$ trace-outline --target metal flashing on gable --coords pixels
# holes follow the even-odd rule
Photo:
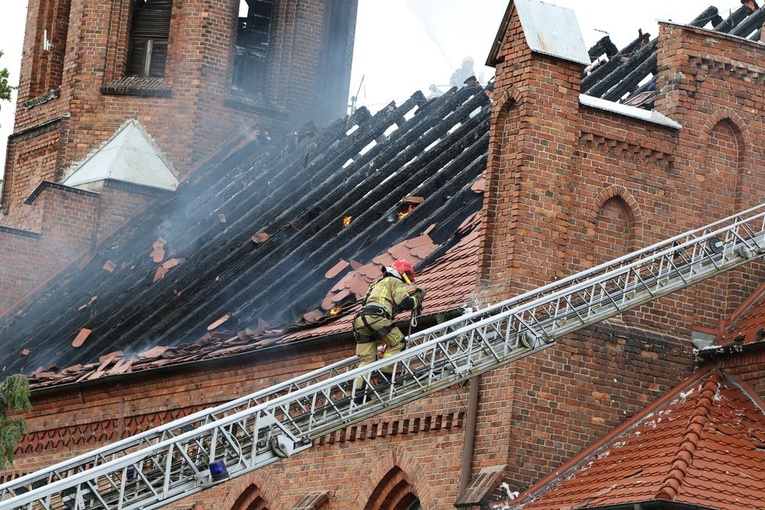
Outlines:
[[[580,94],[580,104],[630,117],[679,130],[682,126],[677,122],[656,111],[651,111],[595,97],[584,94]]]
[[[574,11],[569,9],[535,0],[513,0],[518,14],[527,43],[532,51],[544,54],[585,65],[590,65],[591,61]]]
[[[110,140],[91,155],[66,178],[63,184],[73,187],[110,179],[148,187],[174,191],[178,186],[179,182],[172,169],[172,165],[167,162],[157,147],[135,119],[129,119]]]

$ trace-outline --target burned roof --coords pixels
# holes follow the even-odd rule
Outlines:
[[[271,325],[305,325],[305,314],[311,310],[328,313],[321,305],[330,290],[348,271],[332,271],[340,260],[348,261],[348,269],[387,260],[379,255],[408,256],[416,263],[443,253],[465,235],[458,232],[461,225],[481,208],[481,194],[472,189],[486,167],[491,102],[484,87],[453,89],[439,98],[427,101],[420,92],[399,106],[391,104],[373,116],[364,108],[320,131],[310,127],[283,140],[271,139],[266,133],[244,132],[200,166],[172,197],[156,205],[98,247],[87,259],[76,261],[46,286],[3,316],[1,365],[4,373],[71,374],[79,381],[82,366],[90,367],[89,378],[118,357],[122,364],[117,370],[130,370],[131,353],[144,360],[162,357],[167,349],[198,345],[198,341],[228,338],[244,331],[246,345]]]
[[[660,400],[624,424],[598,443],[531,488],[515,500],[495,501],[489,508],[537,510],[569,508],[635,508],[650,504],[665,508],[757,508],[761,506],[761,489],[765,479],[765,414],[762,400],[737,379],[710,367],[689,378]]]
[[[588,51],[592,64],[585,69],[581,83],[581,93],[591,96],[647,109],[653,109],[653,100],[656,92],[657,58],[657,38],[638,30],[638,37],[619,51],[608,36],[603,37]],[[730,12],[728,18],[723,18],[716,7],[710,6],[688,23],[689,26],[711,30],[755,41],[760,41],[761,27],[765,18],[765,9],[761,8],[750,12],[745,5]]]
[[[405,253],[427,266],[468,234],[459,226],[481,208],[481,195],[471,188],[486,167],[491,104],[485,88],[468,86],[427,101],[420,92],[399,106],[392,103],[373,116],[364,108],[320,131],[311,126],[280,141],[256,131],[243,132],[200,165],[171,198],[155,206],[17,305],[0,316],[3,348],[0,358],[2,373],[68,374],[68,381],[101,374],[110,362],[110,373],[129,370],[134,360],[155,360],[174,352],[172,362],[199,358],[199,352],[188,353],[202,343],[218,342],[217,355],[225,355],[227,340],[236,353],[266,343],[319,335],[328,328],[336,332],[344,328],[342,316],[332,320],[328,305],[347,313],[359,296],[360,278],[351,278],[345,288],[338,287],[350,271],[376,264],[382,254]],[[594,63],[582,74],[581,93],[652,109],[656,68],[656,40],[640,31],[637,39],[619,51],[606,37],[588,52]],[[764,9],[748,13],[743,5],[724,20],[712,6],[695,18],[689,25],[758,40]],[[429,295],[429,300],[458,308],[470,289],[459,295]],[[316,331],[299,329],[327,323]]]

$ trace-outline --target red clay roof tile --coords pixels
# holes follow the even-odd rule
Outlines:
[[[325,278],[330,279],[334,278],[336,276],[350,265],[347,261],[341,259],[331,268],[325,273]]]
[[[739,381],[716,370],[707,369],[691,377],[655,404],[623,425],[606,438],[539,483],[529,489],[517,500],[492,503],[495,509],[505,505],[526,510],[549,510],[565,508],[596,507],[637,504],[645,501],[667,500],[687,505],[708,508],[759,508],[762,500],[759,490],[765,482],[765,452],[760,441],[752,437],[751,430],[765,431],[765,415],[762,401],[755,395],[749,393]]]
[[[156,263],[160,263],[164,259],[165,253],[164,247],[167,241],[161,237],[160,237],[153,243],[152,247],[153,249],[150,255],[152,259]]]
[[[85,341],[93,330],[86,328],[82,328],[78,334],[72,342],[72,346],[76,348],[80,347]]]
[[[207,328],[208,331],[212,331],[226,322],[231,318],[230,314],[225,314],[217,320],[210,324]]]

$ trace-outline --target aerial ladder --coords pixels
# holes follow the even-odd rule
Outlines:
[[[765,203],[746,211],[674,237],[513,298],[479,310],[468,310],[463,315],[409,336],[407,349],[396,355],[362,367],[355,356],[216,407],[199,412],[0,485],[0,509],[155,509],[306,450],[316,439],[552,346],[555,339],[765,256]],[[374,381],[372,374],[384,367],[393,369],[386,381]],[[353,386],[358,376],[367,383],[362,391]]]

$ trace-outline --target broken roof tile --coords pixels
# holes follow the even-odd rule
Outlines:
[[[123,354],[122,351],[117,350],[119,351],[114,351],[106,354],[99,357],[99,364],[104,365],[109,363],[115,359]]]
[[[82,328],[78,334],[72,342],[72,346],[76,348],[80,347],[85,341],[91,333],[91,329],[86,328]]]
[[[164,266],[160,266],[156,269],[152,282],[155,282],[164,278],[164,277],[168,271]]]
[[[131,372],[132,364],[132,360],[128,359],[122,359],[117,362],[115,366],[108,370],[108,375],[115,375],[127,373]]]
[[[166,239],[160,237],[153,243],[152,247],[153,249],[150,256],[155,263],[159,263],[163,260],[165,256],[165,252],[164,247],[166,243]]]
[[[208,325],[207,329],[208,331],[212,331],[226,322],[231,318],[230,314],[226,314],[221,317],[209,325]]]
[[[325,317],[324,313],[318,310],[313,310],[308,312],[303,315],[303,319],[306,323],[311,324],[318,322],[321,319]]]
[[[471,190],[477,193],[485,193],[486,189],[486,181],[484,176],[482,174],[481,178],[477,179],[473,185],[471,186]]]
[[[116,267],[115,263],[111,261],[107,260],[103,265],[103,269],[112,274]]]
[[[261,232],[252,236],[251,240],[255,243],[258,244],[265,242],[269,237],[269,235],[265,232]]]
[[[156,346],[149,349],[138,354],[138,357],[143,360],[159,358],[169,349],[165,346]]]
[[[337,263],[325,273],[325,279],[331,279],[338,275],[341,271],[347,268],[351,264],[342,259]]]
[[[421,196],[417,196],[407,195],[401,201],[401,203],[406,204],[419,204],[423,203],[425,199]]]
[[[181,259],[177,258],[171,258],[173,259],[169,259],[162,264],[162,267],[169,270],[170,269],[176,266],[181,263]]]

